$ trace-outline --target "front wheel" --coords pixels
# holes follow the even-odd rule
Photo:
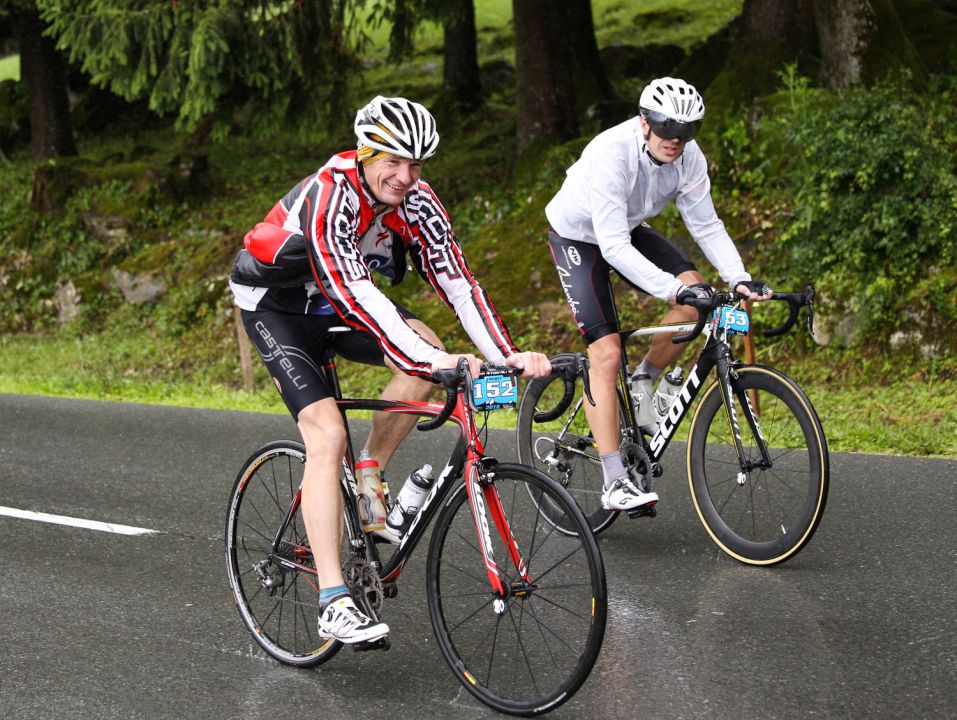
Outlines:
[[[427,593],[430,618],[440,648],[457,678],[478,700],[501,712],[529,717],[555,708],[572,696],[591,672],[603,639],[607,609],[604,571],[598,547],[581,511],[565,490],[540,472],[521,465],[500,464],[490,474],[492,490],[477,491],[485,500],[477,504],[480,519],[474,521],[464,484],[450,495],[437,519],[430,544],[427,573]],[[492,591],[481,546],[488,546],[505,590],[504,596]],[[544,499],[554,514],[563,513],[560,532],[552,518],[546,518],[533,497]],[[492,506],[501,507],[502,515],[497,519]]]
[[[258,644],[273,658],[285,664],[303,667],[315,666],[328,660],[342,647],[340,642],[318,636],[319,597],[312,554],[298,505],[305,458],[304,445],[291,441],[276,441],[263,446],[247,460],[237,478],[230,499],[226,522],[226,556],[228,577],[242,621]]]
[[[808,398],[790,378],[769,367],[749,366],[736,369],[737,379],[732,380],[734,414],[727,413],[718,382],[707,388],[693,418],[688,445],[688,470],[692,499],[699,517],[713,540],[722,550],[739,561],[754,565],[773,565],[791,558],[807,544],[821,520],[827,497],[829,481],[829,460],[825,437],[820,422]],[[739,425],[744,456],[739,459],[732,431],[734,421]],[[761,451],[760,437],[764,440],[767,456]]]
[[[565,488],[581,508],[593,532],[597,534],[611,525],[619,514],[602,507],[603,473],[598,451],[590,430],[583,406],[584,399],[580,383],[576,384],[575,397],[564,414],[553,421],[542,423],[534,421],[535,414],[554,409],[564,394],[564,383],[559,375],[552,375],[528,382],[520,404],[517,428],[517,450],[520,462],[542,471]],[[543,509],[546,518],[551,517],[551,509],[545,505]],[[571,357],[568,353],[555,358]],[[563,513],[557,512],[556,517],[561,518]]]

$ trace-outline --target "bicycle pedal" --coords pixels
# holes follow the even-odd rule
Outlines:
[[[642,517],[655,517],[657,513],[655,504],[652,504],[632,509],[627,511],[628,518],[634,519]]]
[[[356,652],[372,650],[379,650],[388,651],[390,648],[390,641],[388,635],[374,640],[354,643],[350,645]]]

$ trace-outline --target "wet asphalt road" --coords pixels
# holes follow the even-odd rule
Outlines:
[[[252,450],[268,440],[297,436],[287,417],[0,395],[0,506],[158,529],[157,535],[126,536],[0,515],[0,717],[10,720],[42,718],[178,718],[184,719],[310,717],[329,719],[383,716],[470,718],[495,716],[459,687],[434,643],[424,598],[425,544],[419,547],[399,582],[399,596],[383,608],[393,633],[388,653],[355,653],[346,649],[315,671],[283,667],[259,652],[238,618],[226,582],[222,544],[225,505],[235,473]],[[781,568],[746,568],[720,555],[694,517],[684,477],[683,455],[674,447],[666,457],[657,519],[620,520],[599,539],[609,579],[610,617],[602,653],[590,678],[574,699],[547,717],[714,718],[940,718],[957,716],[957,524],[957,461],[832,454],[832,485],[824,522],[807,548]],[[416,458],[443,462],[452,444],[448,431],[414,435]],[[411,469],[413,448],[409,442],[393,465],[393,478]],[[490,453],[509,457],[511,436],[497,433],[489,442]]]

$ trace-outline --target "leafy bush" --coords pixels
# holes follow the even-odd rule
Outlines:
[[[922,94],[899,84],[834,92],[812,88],[792,73],[785,77],[785,90],[767,101],[769,107],[748,126],[742,121],[729,124],[718,139],[718,162],[722,179],[735,188],[733,199],[740,193],[753,194],[765,211],[777,202],[776,232],[765,235],[753,258],[752,266],[774,268],[775,281],[794,285],[813,280],[823,296],[824,330],[833,342],[853,347],[877,342],[886,348],[910,341],[926,354],[942,354],[954,348],[957,326],[957,139],[957,78],[937,79],[937,86]]]

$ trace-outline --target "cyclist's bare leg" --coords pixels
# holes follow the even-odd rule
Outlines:
[[[327,398],[306,406],[299,414],[298,425],[306,450],[306,459],[303,478],[301,511],[312,550],[320,588],[329,588],[344,584],[341,568],[340,549],[341,545],[343,509],[339,480],[340,468],[346,445],[346,434],[341,415],[334,399]]]
[[[371,456],[377,460],[382,469],[386,468],[397,447],[420,418],[413,415],[379,412],[374,414],[370,433],[365,446]],[[394,375],[380,396],[382,400],[427,401],[435,387],[431,381],[408,375],[399,370],[387,357],[386,364]],[[411,319],[407,323],[421,335],[438,348],[444,349],[442,343],[431,329],[419,320]]]
[[[659,334],[653,336],[651,347],[643,361],[660,370],[664,370],[672,365],[681,355],[685,351],[687,344],[675,344],[671,341],[673,336],[669,334]],[[661,324],[671,323],[692,322],[697,322],[697,312],[693,307],[678,305],[672,302],[670,309],[661,320]],[[696,271],[687,271],[678,275],[677,278],[687,285],[705,282],[703,276]]]
[[[621,361],[621,344],[619,333],[611,333],[591,343],[588,348],[590,390],[595,401],[594,407],[588,402],[583,403],[586,415],[600,454],[604,455],[618,451],[620,446],[620,422],[616,389],[617,375]]]

